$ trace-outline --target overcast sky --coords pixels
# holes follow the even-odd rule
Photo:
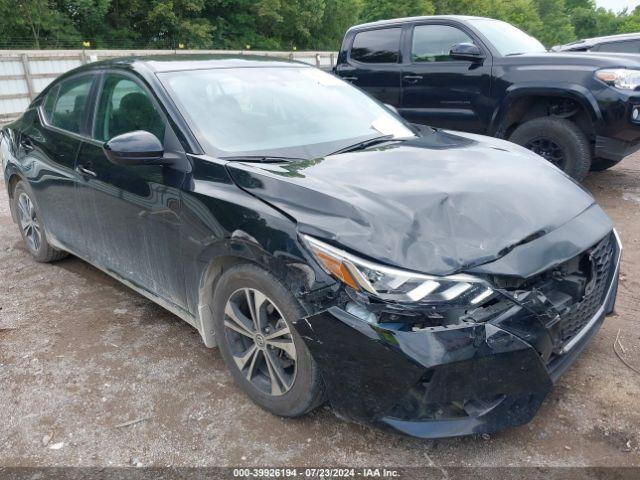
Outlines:
[[[627,7],[629,11],[632,11],[636,6],[640,5],[640,0],[596,0],[596,4],[598,7],[602,7],[618,12]]]

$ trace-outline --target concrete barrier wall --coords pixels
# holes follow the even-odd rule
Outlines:
[[[0,126],[18,117],[35,97],[52,81],[58,76],[80,65],[95,61],[124,56],[157,55],[170,54],[181,55],[190,53],[207,54],[242,54],[261,55],[292,59],[310,64],[329,71],[335,64],[338,52],[314,51],[296,52],[208,50],[25,50],[21,51],[9,50],[0,50]]]

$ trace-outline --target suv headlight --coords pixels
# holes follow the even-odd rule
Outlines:
[[[304,240],[319,263],[325,271],[345,284],[357,291],[366,292],[382,300],[397,302],[444,303],[454,303],[478,306],[495,293],[485,280],[466,275],[438,276],[427,275],[380,265],[357,257],[309,236],[303,235]]]
[[[595,72],[595,77],[608,84],[621,89],[628,89],[633,90],[640,86],[640,70],[620,68],[614,69],[602,69]]]

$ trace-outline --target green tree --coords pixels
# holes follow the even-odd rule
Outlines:
[[[111,5],[111,0],[58,0],[54,2],[57,11],[69,18],[73,25],[75,30],[79,32],[83,39],[92,40],[104,34],[106,26],[105,19]]]
[[[394,0],[364,0],[361,17],[361,21],[365,22],[386,19],[411,16],[428,15],[434,13],[435,9],[431,0],[406,0],[402,1]]]
[[[200,16],[205,7],[205,0],[156,0],[146,17],[146,22],[154,34],[150,41],[159,43],[164,46],[183,44],[188,47],[201,48],[210,48],[211,44],[213,27],[207,18]]]
[[[538,36],[544,27],[539,15],[535,4],[533,0],[513,0],[509,1],[499,0],[493,0],[489,8],[487,16],[499,19],[512,24],[523,30],[533,36]]]
[[[575,32],[569,16],[565,9],[564,0],[536,0],[536,5],[542,24],[542,29],[537,32],[537,37],[545,46],[550,47],[557,44],[562,44],[571,41],[575,39]]]
[[[363,0],[326,0],[322,20],[313,33],[315,40],[315,48],[325,50],[337,50],[340,46],[342,37],[347,29],[358,22],[363,8]]]
[[[60,48],[79,46],[79,34],[68,17],[57,9],[48,0],[0,0],[0,24],[2,28],[3,37],[1,41],[8,41],[9,46],[14,43],[19,49],[30,46],[36,48]]]

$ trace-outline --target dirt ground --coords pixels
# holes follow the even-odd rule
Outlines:
[[[589,175],[586,185],[615,222],[625,246],[616,316],[609,317],[598,335],[570,370],[563,376],[531,424],[490,436],[424,441],[338,420],[326,406],[301,419],[288,420],[269,415],[253,404],[232,382],[218,351],[205,348],[194,328],[75,257],[48,266],[31,261],[10,218],[4,184],[0,199],[0,466],[363,466],[640,466],[640,378],[615,355],[613,345],[618,333],[627,363],[640,370],[640,154],[623,162],[609,171]],[[126,422],[143,419],[137,423],[121,426]]]

